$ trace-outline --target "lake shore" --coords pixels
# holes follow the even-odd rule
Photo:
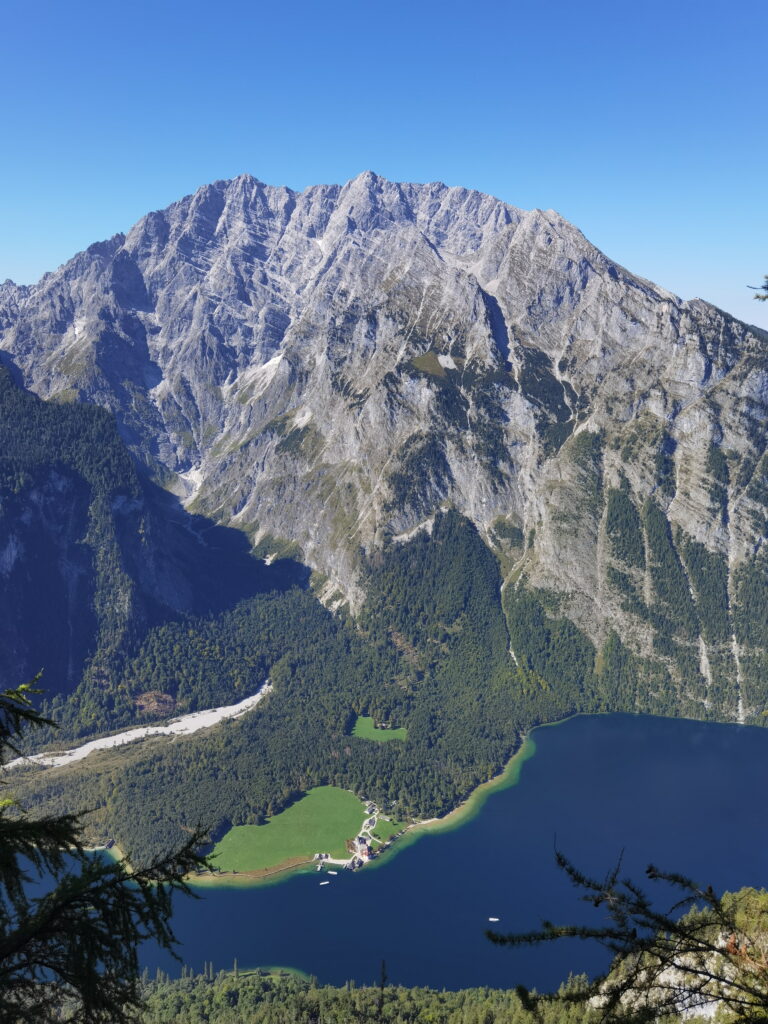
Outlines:
[[[360,870],[368,871],[385,866],[401,851],[411,846],[425,835],[433,835],[454,830],[469,822],[479,813],[489,796],[496,792],[517,784],[523,764],[536,754],[536,745],[531,734],[527,734],[519,747],[499,774],[476,787],[464,801],[443,817],[414,822],[406,827],[403,833],[382,850]],[[191,876],[186,880],[193,886],[207,889],[244,888],[277,884],[296,874],[317,872],[318,862],[311,859],[294,858],[278,864],[254,871],[215,872]]]
[[[403,841],[460,823],[460,827],[414,843],[407,855],[376,859],[388,868],[333,878],[324,872],[295,878],[283,872],[277,884],[197,888],[201,901],[177,900],[173,920],[186,964],[216,960],[215,966],[270,964],[294,965],[328,984],[371,983],[383,958],[390,976],[400,982],[448,989],[521,983],[544,990],[557,987],[570,971],[597,972],[603,968],[602,951],[589,946],[506,949],[490,945],[484,935],[491,917],[498,917],[497,930],[524,932],[540,926],[541,918],[588,924],[591,913],[555,862],[556,847],[597,878],[613,868],[623,851],[627,876],[641,878],[649,861],[684,871],[721,891],[766,884],[764,795],[768,780],[768,731],[743,727],[626,714],[578,716],[567,723],[533,732],[537,755],[525,763],[517,784],[502,790],[486,785],[463,812],[467,816],[489,790],[493,794],[471,821],[457,814],[412,830]],[[147,949],[141,965],[173,972],[178,970],[164,952]],[[713,808],[722,808],[736,828],[711,829]],[[737,843],[738,836],[750,836],[750,842]]]

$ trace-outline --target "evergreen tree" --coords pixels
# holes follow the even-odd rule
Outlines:
[[[43,1024],[47,1021],[121,1024],[133,1019],[133,1012],[141,1005],[138,954],[138,944],[151,938],[170,951],[176,942],[170,923],[173,892],[191,893],[183,878],[194,868],[206,866],[206,860],[195,851],[203,836],[199,831],[178,851],[135,869],[99,858],[86,850],[81,824],[76,814],[31,818],[11,797],[0,801],[0,1019],[8,1024]],[[19,753],[18,743],[24,726],[51,724],[32,708],[30,685],[0,693],[0,760],[9,752]]]
[[[633,1024],[713,1016],[729,1024],[768,1021],[768,893],[748,889],[718,897],[711,887],[702,888],[687,877],[648,866],[647,877],[677,891],[680,897],[668,911],[659,910],[656,902],[630,879],[620,877],[621,861],[604,880],[592,879],[579,871],[559,852],[557,862],[583,894],[583,899],[607,914],[607,922],[596,926],[557,926],[545,921],[539,931],[505,935],[488,931],[489,939],[499,945],[534,945],[562,938],[594,939],[614,956],[609,970],[589,983],[567,985],[556,994],[541,996],[518,989],[525,1006],[538,1011],[547,1002],[582,1003],[600,1011],[600,1020]]]

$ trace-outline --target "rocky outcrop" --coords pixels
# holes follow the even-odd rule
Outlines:
[[[246,532],[259,554],[297,554],[327,579],[323,594],[361,604],[366,557],[424,524],[442,507],[452,506],[472,520],[503,562],[509,594],[520,588],[538,592],[599,646],[615,631],[650,665],[663,665],[690,703],[731,717],[760,714],[765,698],[757,681],[764,652],[749,598],[763,588],[762,552],[768,509],[764,431],[768,389],[767,337],[700,300],[687,302],[615,265],[554,211],[524,211],[459,187],[391,183],[367,171],[344,186],[318,186],[301,193],[265,185],[248,175],[214,184],[140,221],[130,232],[93,246],[32,288],[0,288],[0,351],[38,395],[96,403],[114,411],[122,435],[135,453],[189,508]]]

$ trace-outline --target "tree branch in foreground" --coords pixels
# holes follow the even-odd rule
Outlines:
[[[197,852],[206,832],[199,828],[181,848],[137,870],[97,856],[85,850],[80,819],[75,815],[32,818],[11,799],[0,800],[0,1021],[41,1024],[52,1020],[101,1024],[127,1024],[141,1005],[138,946],[151,939],[171,953],[177,941],[170,923],[174,893],[193,895],[184,877],[196,869],[210,867],[206,858]],[[50,724],[31,707],[29,686],[0,694],[0,756],[5,749],[16,750],[15,742],[25,725]],[[48,888],[42,895],[34,893],[42,884]]]
[[[543,1001],[587,1002],[597,1011],[600,1019],[634,1024],[719,1010],[729,1022],[768,1021],[768,894],[747,890],[718,897],[711,887],[703,888],[681,874],[663,872],[651,865],[645,872],[650,881],[665,883],[681,895],[667,911],[661,911],[635,882],[621,876],[621,860],[603,880],[594,879],[581,872],[559,851],[556,860],[582,894],[582,899],[604,914],[599,926],[557,925],[544,921],[540,930],[519,934],[485,933],[495,944],[512,946],[535,945],[567,937],[595,941],[613,954],[609,970],[588,983],[569,985],[558,993],[543,996],[517,989],[526,1005],[533,1010]]]

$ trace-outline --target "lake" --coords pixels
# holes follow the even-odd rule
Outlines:
[[[622,854],[626,873],[641,883],[648,862],[721,889],[768,885],[768,730],[619,714],[579,717],[534,732],[535,754],[522,765],[518,784],[491,793],[476,816],[452,832],[427,834],[377,867],[331,877],[311,872],[268,887],[200,889],[201,900],[178,900],[174,921],[184,962],[198,972],[210,960],[216,969],[273,965],[296,967],[328,983],[377,981],[383,958],[392,983],[452,988],[475,986],[509,987],[520,983],[545,989],[557,986],[570,972],[597,971],[606,963],[601,950],[575,941],[515,950],[494,947],[483,935],[486,928],[518,932],[537,927],[545,917],[557,923],[598,922],[554,863],[555,846],[583,871],[602,878]],[[143,962],[178,975],[180,967],[167,955],[145,948]]]

